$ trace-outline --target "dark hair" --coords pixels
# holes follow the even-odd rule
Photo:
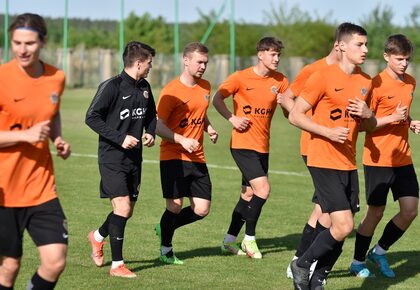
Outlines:
[[[346,40],[354,34],[362,35],[363,36],[367,36],[367,34],[366,30],[362,27],[358,25],[352,23],[346,22],[344,22],[337,27],[335,36],[335,40],[338,41]]]
[[[134,63],[138,59],[143,62],[144,61],[151,57],[155,56],[155,49],[148,45],[144,43],[136,41],[132,41],[126,44],[123,54],[122,58],[123,56],[124,67],[131,67]]]
[[[14,31],[18,29],[24,29],[31,30],[38,33],[40,40],[43,41],[47,35],[47,27],[45,21],[40,15],[31,13],[25,13],[17,16],[13,22],[10,25],[8,29],[9,35],[13,34]]]
[[[278,39],[274,37],[265,37],[261,39],[260,39],[258,43],[257,42],[256,51],[258,52],[263,51],[267,51],[272,50],[277,52],[281,52],[281,51],[284,47],[283,42]]]
[[[414,49],[412,44],[410,40],[404,35],[400,34],[395,34],[397,35],[392,35],[388,37],[384,44],[384,52],[388,54],[399,55],[407,56],[412,54]]]
[[[188,57],[191,53],[196,52],[207,54],[209,51],[209,49],[203,44],[199,42],[192,42],[188,44],[187,44],[184,49],[183,52],[183,57]]]

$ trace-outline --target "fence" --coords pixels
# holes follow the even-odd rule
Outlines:
[[[119,73],[120,56],[118,52],[110,49],[90,49],[76,48],[78,49],[68,49],[67,60],[66,85],[70,87],[97,87],[99,83]],[[149,75],[148,80],[153,87],[162,87],[172,79],[174,78],[174,59],[172,55],[157,54],[153,61],[153,67]],[[204,77],[214,85],[219,85],[229,74],[229,55],[214,55],[210,57],[207,70]],[[290,57],[280,59],[279,71],[283,72],[292,81],[302,67],[314,60],[301,57]],[[63,49],[43,49],[41,58],[46,62],[58,67],[62,67],[63,61]],[[374,76],[384,68],[386,62],[377,60],[367,60],[363,65],[364,71],[372,76]],[[256,63],[256,57],[237,57],[235,63],[236,69],[243,69]],[[412,75],[420,81],[420,64],[411,64],[406,72]],[[3,49],[0,49],[0,59],[3,59]]]

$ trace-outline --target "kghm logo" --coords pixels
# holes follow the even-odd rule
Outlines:
[[[144,118],[146,114],[147,108],[136,108],[131,111],[132,120],[133,119],[142,119]],[[124,110],[120,112],[120,119],[122,120],[127,119],[130,115],[130,110],[128,109],[124,109]]]
[[[243,111],[245,115],[247,115],[251,113],[252,111],[252,107],[249,105],[247,105],[243,107]]]
[[[194,126],[198,126],[203,124],[204,122],[204,118],[194,118],[189,122],[188,123],[188,118],[185,118],[180,121],[179,126],[180,128],[184,128],[188,126],[189,125]]]
[[[342,115],[342,110],[337,108],[337,109],[332,110],[330,113],[330,119],[334,121],[340,119]]]

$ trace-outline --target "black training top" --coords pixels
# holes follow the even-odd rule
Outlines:
[[[124,71],[121,74],[103,82],[99,86],[97,91],[87,112],[85,122],[92,129],[99,134],[98,159],[99,163],[114,163],[125,164],[140,163],[142,159],[142,139],[143,129],[148,133],[155,136],[156,122],[156,110],[153,96],[150,85],[145,79],[135,80]],[[128,150],[121,147],[126,135],[131,135],[140,140],[136,147]]]

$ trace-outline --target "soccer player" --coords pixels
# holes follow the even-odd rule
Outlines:
[[[342,55],[339,62],[314,73],[307,81],[294,106],[289,115],[289,121],[294,125],[311,133],[311,138],[308,149],[308,167],[314,183],[317,196],[322,212],[329,213],[331,221],[331,227],[319,233],[309,248],[296,260],[292,261],[291,266],[295,289],[310,289],[309,270],[312,263],[323,258],[340,252],[345,239],[351,232],[353,228],[353,214],[359,210],[358,195],[359,191],[355,155],[359,125],[363,125],[367,131],[372,130],[377,122],[373,113],[366,104],[371,88],[371,78],[357,66],[364,62],[367,52],[367,33],[362,27],[349,23],[341,24],[341,31],[337,37],[338,47]],[[312,118],[307,116],[306,112],[314,108]]]
[[[112,263],[109,275],[127,278],[133,278],[137,275],[125,267],[122,251],[126,224],[128,219],[132,216],[135,204],[138,198],[141,180],[142,146],[141,141],[143,137],[143,145],[149,147],[154,145],[156,122],[156,108],[151,88],[146,78],[152,66],[152,59],[155,54],[155,50],[146,44],[135,41],[127,43],[123,54],[124,68],[120,74],[100,84],[86,115],[86,124],[99,135],[98,161],[101,178],[100,187],[100,198],[110,198],[112,210],[98,229],[90,232],[88,236],[92,249],[92,258],[97,267],[103,266],[103,250],[104,240],[109,234],[112,257]]]
[[[262,255],[256,242],[256,225],[263,206],[269,196],[270,186],[268,181],[269,145],[271,120],[276,109],[278,93],[284,93],[288,86],[288,79],[277,70],[283,45],[281,41],[273,37],[265,37],[258,42],[256,48],[258,61],[256,65],[230,75],[220,86],[214,97],[213,103],[219,113],[232,124],[233,128],[231,139],[231,153],[242,174],[242,187],[239,200],[233,211],[230,226],[221,247],[222,253],[230,253],[236,255],[247,255],[252,258],[261,259]],[[244,223],[246,223],[245,235],[240,248],[236,241],[238,235]],[[230,112],[225,103],[225,98],[233,96],[234,113]]]
[[[382,218],[386,206],[388,191],[392,190],[394,200],[399,202],[400,211],[388,222],[379,241],[368,253],[368,259],[377,265],[381,273],[386,277],[392,278],[396,275],[389,266],[386,253],[393,244],[400,239],[417,215],[418,209],[419,186],[411,157],[411,152],[408,140],[408,128],[418,133],[420,128],[420,121],[411,120],[409,114],[416,82],[414,78],[405,72],[413,52],[413,47],[410,41],[403,34],[389,36],[385,43],[384,56],[388,66],[373,79],[373,89],[371,107],[376,115],[378,123],[374,132],[367,134],[365,138],[363,158],[366,191],[367,211],[358,228],[355,243],[354,258],[349,271],[357,276],[365,278],[373,275],[367,267],[365,260],[375,229]]]
[[[68,241],[67,221],[57,196],[52,160],[48,138],[52,141],[58,156],[65,160],[70,154],[70,145],[62,139],[59,107],[61,95],[64,89],[65,77],[62,71],[42,61],[39,57],[47,39],[47,28],[44,19],[36,14],[26,13],[17,16],[8,29],[14,59],[0,66],[0,289],[12,289],[19,271],[22,255],[23,232],[27,230],[39,251],[40,265],[30,280],[26,289],[53,289],[65,267]]]
[[[158,119],[156,133],[163,138],[160,148],[160,168],[162,192],[166,203],[166,209],[162,215],[160,223],[156,225],[155,230],[160,240],[160,262],[179,265],[185,263],[174,255],[172,242],[175,230],[182,226],[201,220],[209,213],[211,201],[211,182],[205,160],[203,144],[203,135],[205,130],[214,144],[217,140],[218,134],[212,126],[206,114],[209,103],[211,86],[207,80],[202,79],[208,63],[208,48],[199,42],[192,42],[185,47],[183,53],[183,71],[179,77],[171,81],[162,89],[157,106]],[[184,197],[188,197],[190,202],[189,206],[183,208]]]
[[[299,96],[308,78],[316,71],[324,69],[329,65],[337,63],[340,59],[341,53],[338,48],[338,43],[336,40],[332,49],[329,54],[325,57],[305,66],[296,77],[293,82],[284,94],[279,94],[279,98],[278,100],[282,107],[287,112],[286,115],[291,111],[297,96]],[[293,259],[294,260],[301,256],[309,247],[318,234],[330,226],[330,219],[328,213],[322,214],[316,192],[314,192],[312,199],[314,206],[313,210],[306,224],[303,229],[300,241]],[[306,166],[307,164],[307,158],[308,146],[311,136],[309,132],[302,130],[301,132],[300,147],[300,152]],[[287,268],[286,274],[288,278],[293,278],[292,272],[289,264]],[[335,37],[337,38],[340,32],[341,26],[336,29]],[[313,115],[310,109],[307,113],[309,117]],[[334,261],[328,262],[331,269]],[[324,263],[319,263],[318,267],[322,265]],[[318,277],[322,282],[326,277],[322,280]]]

